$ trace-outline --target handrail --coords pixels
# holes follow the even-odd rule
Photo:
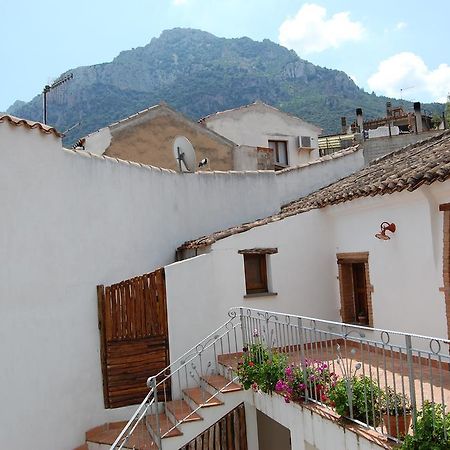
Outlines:
[[[307,316],[303,316],[272,311],[256,309],[257,308],[231,307],[229,313],[232,311],[246,312],[250,311],[251,312],[260,313],[264,315],[275,316],[282,316],[288,318],[293,318],[313,321],[314,322],[318,322],[325,323],[336,326],[360,329],[362,330],[374,332],[374,331],[385,332],[402,336],[409,335],[412,337],[428,340],[438,340],[450,345],[450,339],[438,338],[430,336],[417,334],[406,332],[389,330],[349,323],[332,321],[325,319],[320,319]]]
[[[200,404],[198,407],[194,409],[187,415],[181,420],[168,430],[162,435],[161,434],[161,438],[163,438],[176,428],[177,425],[188,419],[203,407]],[[220,389],[216,391],[216,392],[206,399],[205,403],[206,403],[215,398],[219,395],[217,394],[223,393],[225,389],[235,382],[238,381],[239,377],[235,375],[235,377]]]
[[[329,368],[330,373],[336,374],[347,383],[350,419],[399,441],[396,436],[401,430],[399,418],[406,415],[407,408],[411,410],[415,428],[418,418],[417,412],[429,402],[446,412],[449,393],[449,386],[444,393],[443,379],[445,367],[450,367],[450,340],[415,334],[369,327],[357,324],[350,324],[323,319],[244,307],[233,307],[228,312],[229,319],[157,374],[148,379],[149,392],[112,446],[111,450],[121,449],[151,408],[152,414],[156,412],[156,426],[151,427],[151,432],[161,449],[161,439],[202,408],[204,404],[219,395],[238,378],[233,367],[220,366],[219,355],[229,355],[237,359],[241,358],[243,347],[250,348],[252,344],[265,345],[272,352],[283,351],[302,369],[305,378],[309,370],[314,370],[314,364],[322,362]],[[199,384],[203,397],[200,405],[194,405],[185,417],[177,419],[160,433],[158,400],[164,402],[171,399],[176,391],[180,396],[186,388]],[[368,380],[364,388],[365,413],[361,416],[352,402],[352,384],[356,380]],[[381,422],[382,410],[382,396],[389,390],[400,399],[386,414],[397,421],[393,424],[385,425]],[[218,373],[229,370],[228,383],[220,388],[204,387],[208,383],[207,375],[214,370]],[[323,402],[315,386],[308,379],[304,378],[304,399],[319,403],[329,408],[329,404]],[[432,387],[429,393],[423,391],[426,384]],[[413,345],[415,340],[420,340],[417,345]]]
[[[154,402],[155,400],[151,398],[155,390],[151,389],[147,395],[136,411],[127,423],[112,445],[111,444],[110,450],[118,450],[122,449],[136,428],[144,417],[149,408]]]
[[[224,328],[236,318],[237,314],[235,314],[231,308],[228,313],[230,319],[225,322],[221,325],[215,330],[203,339],[197,344],[192,347],[182,355],[174,361],[170,363],[170,365],[163,369],[157,374],[153,377],[149,377],[147,381],[147,386],[149,386],[149,381],[153,378],[157,378],[164,374],[168,372],[172,366],[174,366],[178,363],[184,359],[189,355],[196,351],[198,347],[203,345],[204,342],[208,342],[212,337],[216,335],[218,331]]]

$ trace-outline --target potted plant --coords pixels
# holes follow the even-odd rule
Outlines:
[[[337,379],[337,375],[329,370],[329,366],[326,362],[318,360],[310,360],[306,359],[304,363],[304,367],[303,371],[299,366],[292,364],[286,367],[283,378],[280,378],[276,384],[275,391],[284,397],[286,402],[293,401],[298,401],[305,398],[307,392],[308,398],[324,403],[328,402],[328,394],[330,387],[336,383]]]
[[[413,435],[407,435],[401,448],[404,450],[448,450],[450,447],[450,412],[446,413],[443,405],[425,401],[422,407],[422,410],[417,412],[417,421],[415,426]]]
[[[275,386],[278,380],[282,377],[287,364],[287,357],[285,354],[269,350],[266,345],[260,342],[256,338],[256,342],[248,346],[245,346],[243,355],[237,366],[237,373],[240,382],[245,389],[261,390],[266,393],[271,393],[275,390]]]
[[[408,434],[408,432],[411,422],[411,405],[408,396],[402,393],[397,393],[392,387],[388,387],[382,396],[382,404],[383,422],[389,435],[395,438],[399,438]]]
[[[360,310],[357,315],[358,321],[361,324],[367,324],[367,315],[364,310]]]
[[[331,387],[329,394],[329,399],[330,405],[334,407],[337,413],[344,417],[364,423],[368,425],[376,427],[380,424],[381,420],[380,402],[379,401],[382,392],[378,385],[370,378],[366,376],[353,376],[343,378],[338,380],[335,385]]]

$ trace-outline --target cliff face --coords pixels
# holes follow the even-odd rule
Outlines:
[[[384,116],[386,98],[369,94],[358,88],[344,72],[319,67],[299,58],[296,53],[268,40],[257,42],[247,38],[231,39],[219,38],[207,32],[189,29],[174,29],[163,32],[159,38],[155,38],[146,46],[122,52],[111,62],[92,66],[81,67],[70,70],[74,76],[72,80],[48,96],[48,122],[63,131],[80,121],[82,123],[67,135],[68,144],[84,135],[163,100],[192,118],[197,119],[207,114],[253,102],[258,99],[301,117],[322,127],[325,133],[338,130],[341,116],[345,115],[353,119],[355,107],[362,107],[366,117]],[[17,101],[8,109],[8,113],[34,120],[42,120],[42,100],[39,94],[29,103]],[[427,105],[430,111],[441,110],[443,105]],[[409,102],[404,102],[406,107],[411,106]]]

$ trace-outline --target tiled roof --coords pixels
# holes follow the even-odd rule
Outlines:
[[[437,181],[444,181],[450,178],[450,129],[438,135],[403,148],[374,161],[368,166],[357,172],[307,196],[283,206],[280,213],[263,219],[233,227],[184,243],[178,250],[202,248],[208,246],[221,239],[244,232],[256,227],[281,220],[287,217],[311,210],[341,203],[368,196],[384,195],[405,190],[413,191],[424,184],[429,185]]]
[[[29,129],[37,129],[42,132],[46,134],[53,134],[58,137],[62,137],[62,134],[55,129],[56,128],[41,123],[23,119],[10,115],[0,115],[0,122],[8,122],[13,125],[18,126],[23,126]]]

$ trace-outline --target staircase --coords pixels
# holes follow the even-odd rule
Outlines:
[[[156,376],[149,379],[148,383],[150,391],[128,423],[120,422],[106,424],[88,431],[86,435],[86,445],[88,450],[124,449],[147,450],[153,449],[170,450],[178,450],[194,440],[206,430],[213,429],[214,425],[243,402],[246,394],[237,381],[231,365],[222,355],[239,352],[242,348],[242,340],[241,333],[236,333],[240,323],[232,313],[229,320],[218,329]]]

